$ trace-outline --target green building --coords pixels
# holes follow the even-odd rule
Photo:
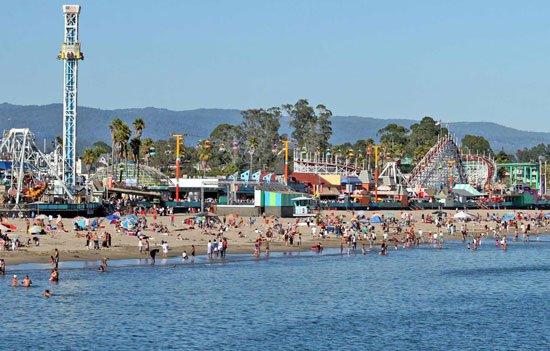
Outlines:
[[[517,185],[527,186],[533,189],[540,190],[540,167],[538,163],[501,163],[496,165],[498,170],[504,169],[508,180],[508,185],[512,187],[519,186]]]

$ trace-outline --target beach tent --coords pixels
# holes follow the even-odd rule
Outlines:
[[[502,221],[510,221],[515,220],[515,215],[512,213],[507,213],[502,216]]]
[[[378,214],[377,216],[376,214],[372,216],[370,220],[371,223],[382,223],[382,219]]]
[[[48,216],[47,216],[43,214],[39,215],[34,218],[37,219],[43,220],[48,219]]]
[[[457,213],[453,216],[454,219],[459,220],[470,220],[474,219],[474,216],[463,211],[461,211]]]

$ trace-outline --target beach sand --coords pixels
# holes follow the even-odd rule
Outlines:
[[[84,260],[98,260],[104,257],[111,259],[146,258],[148,254],[138,252],[138,239],[134,236],[130,236],[121,232],[117,232],[115,225],[104,220],[99,232],[108,231],[112,236],[112,247],[99,250],[92,250],[85,247],[86,239],[82,237],[77,237],[73,227],[73,219],[63,219],[64,226],[69,232],[58,231],[52,234],[38,235],[40,239],[40,246],[26,246],[27,240],[33,236],[24,232],[26,228],[24,219],[8,219],[8,223],[15,225],[17,230],[9,234],[11,238],[18,237],[25,246],[15,251],[0,251],[0,257],[6,260],[7,265],[35,262],[48,262],[55,248],[59,249],[61,261]],[[198,254],[205,254],[208,241],[215,239],[216,235],[205,234],[202,229],[185,229],[189,226],[183,224],[183,220],[191,215],[175,215],[175,226],[170,226],[170,216],[157,217],[156,222],[168,226],[169,234],[162,234],[151,231],[143,231],[149,238],[150,248],[160,248],[161,241],[167,241],[170,247],[169,256],[180,256],[185,249],[190,254],[191,245],[195,245]],[[254,225],[250,226],[244,217],[245,224],[238,228],[231,228],[223,234],[229,241],[228,253],[252,253],[254,248],[254,240],[258,237],[255,233],[256,228],[265,234],[266,230],[274,224],[272,220],[267,223],[260,216]],[[270,246],[270,251],[308,250],[312,245],[318,243],[321,239],[312,237],[311,230],[304,224],[297,227],[302,234],[302,247],[295,246],[291,248],[284,245],[284,240],[276,235]],[[432,214],[432,209],[424,211],[385,211],[379,212],[387,217],[392,216],[399,219],[403,212],[412,213],[415,231],[422,230],[425,238],[428,232],[437,232],[436,225],[421,222],[422,214]],[[482,232],[485,223],[494,228],[495,222],[469,222],[467,226],[469,234]],[[353,216],[352,211],[323,211],[322,215],[339,216],[344,216],[344,222],[350,223]],[[494,213],[500,216],[505,213],[514,212],[509,210],[472,210],[471,214],[480,214],[483,220],[487,213]],[[332,234],[322,242],[325,247],[336,247],[340,246],[340,240]],[[457,231],[453,236],[447,235],[446,228],[442,228],[446,239],[461,239],[460,229],[462,224],[456,221],[457,225]],[[296,218],[284,218],[279,220],[285,227],[289,223],[296,223]],[[540,211],[531,210],[521,210],[523,214],[539,215]],[[382,230],[380,225],[376,225],[376,231],[378,239],[382,239]],[[548,233],[550,228],[546,227],[541,229],[537,229],[539,233]],[[452,218],[456,211],[447,211],[447,218]],[[147,216],[149,224],[155,222],[152,215]],[[375,212],[365,212],[366,216],[371,217]],[[394,231],[390,230],[390,237],[395,236]],[[238,234],[239,230],[245,237],[241,238]],[[215,228],[210,233],[218,233]],[[80,235],[87,233],[81,230]]]

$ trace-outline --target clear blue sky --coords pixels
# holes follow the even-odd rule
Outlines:
[[[233,108],[268,107],[307,98],[313,103],[324,103],[336,114],[381,117],[419,118],[427,114],[446,121],[493,121],[521,129],[550,131],[550,23],[550,1],[324,1],[320,0],[190,1],[81,1],[80,34],[86,59],[80,66],[79,105],[113,108],[153,106],[179,110],[206,107]],[[21,104],[43,104],[61,101],[62,64],[55,59],[63,34],[62,1],[8,1],[0,2],[0,101]]]

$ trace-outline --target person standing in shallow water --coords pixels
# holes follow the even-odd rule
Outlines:
[[[5,275],[5,271],[6,267],[5,261],[4,259],[0,259],[0,275]]]
[[[54,250],[54,254],[53,259],[54,257],[55,268],[58,268],[60,258],[58,249],[56,247]]]
[[[191,260],[194,264],[195,260],[196,250],[194,245],[192,245],[191,248]]]
[[[151,250],[150,251],[150,257],[152,261],[152,263],[150,264],[154,265],[156,261],[156,254],[161,250],[157,249],[153,249]]]

